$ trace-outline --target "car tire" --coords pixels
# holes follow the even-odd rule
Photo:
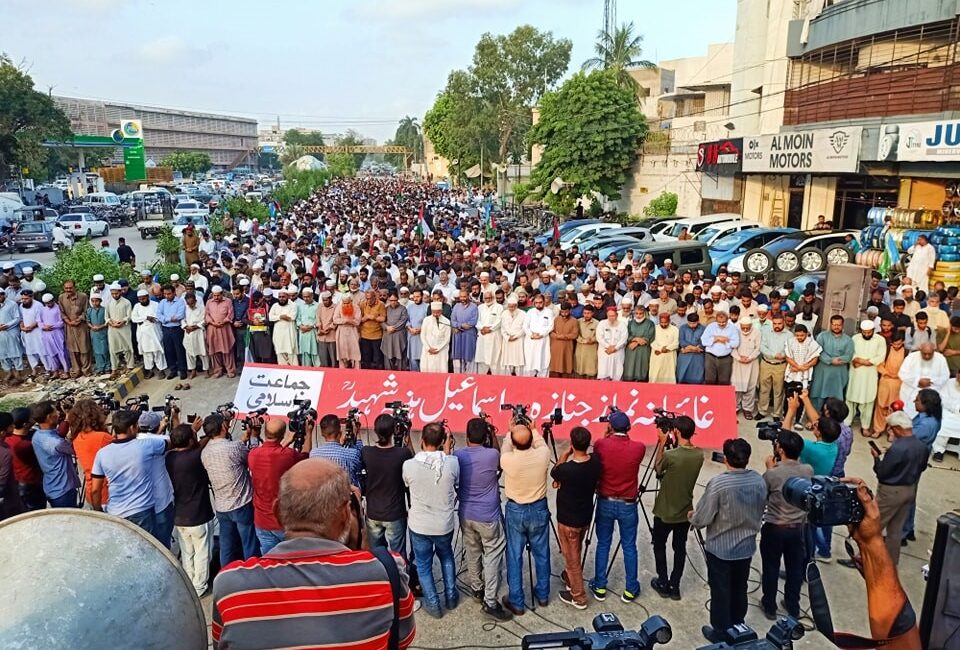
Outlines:
[[[799,274],[801,270],[799,262],[799,257],[796,251],[792,250],[787,250],[778,254],[775,259],[775,266],[777,271],[784,273]]]
[[[835,244],[826,248],[823,254],[825,260],[825,264],[829,265],[842,264],[848,264],[852,262],[854,256],[852,251],[846,246],[842,244]]]
[[[826,263],[826,258],[823,251],[813,247],[810,247],[799,250],[798,254],[800,269],[802,273],[811,273],[824,270]]]
[[[762,249],[754,249],[747,252],[744,256],[743,261],[744,271],[750,273],[763,275],[769,273],[774,267],[774,258],[770,253]]]

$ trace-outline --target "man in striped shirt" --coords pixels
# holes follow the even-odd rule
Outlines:
[[[353,650],[371,650],[387,648],[394,616],[394,598],[386,567],[370,551],[360,550],[362,517],[346,472],[330,460],[310,458],[295,465],[282,476],[275,512],[285,531],[285,539],[264,556],[230,564],[214,580],[212,637],[216,648],[223,650],[305,647],[349,647]],[[406,566],[398,554],[391,554],[399,573],[397,648],[406,649],[415,638],[414,599],[409,590]]]

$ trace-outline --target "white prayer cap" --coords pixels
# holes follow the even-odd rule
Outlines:
[[[49,293],[43,294],[42,301],[43,302],[52,302],[53,300],[53,295]]]
[[[621,299],[620,306],[621,308],[626,307],[630,307],[632,306],[634,302],[632,298],[633,297],[626,296]]]
[[[860,330],[866,330],[871,331],[875,329],[875,322],[872,320],[863,320],[860,324]]]
[[[141,276],[153,276],[152,272],[148,269],[141,269],[140,272],[139,272]]]
[[[670,263],[671,264],[673,263],[672,259],[668,258],[664,260],[664,264]]]
[[[12,262],[7,262],[5,263],[4,263],[2,268],[6,271],[8,270],[12,270],[15,268],[15,264]]]
[[[105,278],[102,274],[96,274],[92,277],[93,282],[104,282]]]
[[[431,310],[434,311],[442,311],[443,305],[443,303],[438,301],[434,301],[436,302],[431,302]]]
[[[175,282],[180,280],[180,275],[175,273],[170,275],[170,280],[171,282]]]
[[[489,278],[489,273],[485,271],[483,273],[482,271],[479,275],[480,278],[485,278],[483,277]]]
[[[119,283],[118,282],[114,282],[108,287],[110,291],[122,291],[123,289]]]
[[[223,290],[222,286],[218,285],[214,285],[211,289],[211,293],[216,294],[222,293],[224,291]]]
[[[102,300],[102,295],[98,292],[91,292],[90,296],[90,300],[96,299],[98,300]]]
[[[327,291],[322,291],[320,294],[321,299],[328,299],[332,298],[332,296],[331,292]]]
[[[892,427],[893,426],[899,427],[903,429],[912,429],[912,420],[904,411],[895,411],[888,416],[887,421],[887,425]]]
[[[310,294],[312,295],[314,293],[312,288],[310,287],[304,287],[301,292],[303,294]]]
[[[192,263],[190,266],[191,269],[195,268],[199,269],[201,268],[199,264],[195,263]]]
[[[28,275],[33,273],[33,267],[31,266],[26,266],[22,268],[22,270],[23,274]]]
[[[137,291],[137,296],[140,297],[148,296],[149,292],[145,289],[141,289]]]
[[[249,286],[250,284],[250,280],[244,277],[239,280],[239,286]]]
[[[752,326],[753,322],[751,317],[749,316],[744,316],[739,320],[739,324],[741,327],[748,326]]]
[[[766,312],[769,310],[769,306],[765,304],[758,304],[757,307],[758,312]]]
[[[263,269],[263,261],[259,259],[256,259],[252,265],[252,268],[256,270]]]
[[[724,290],[719,286],[720,285],[714,284],[710,289],[709,293],[711,294],[720,293]]]
[[[273,295],[273,291],[271,287],[265,287],[262,292],[263,297],[270,297]]]
[[[567,286],[566,284],[565,290],[569,292],[571,291],[575,291],[575,289],[574,285],[568,284]]]
[[[34,288],[34,292],[37,293],[44,291],[47,287],[47,286],[44,281],[39,281],[35,284]]]
[[[506,299],[506,303],[509,305],[517,305],[518,303],[518,299],[516,295],[512,294]]]
[[[293,285],[289,285],[285,290],[287,294],[292,295],[298,295],[299,293],[298,289],[294,286]]]

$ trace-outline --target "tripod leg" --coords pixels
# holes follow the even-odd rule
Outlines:
[[[618,539],[618,542],[610,558],[607,568],[607,576],[609,576],[611,572],[614,563],[619,552],[621,548],[622,540]]]
[[[593,508],[591,512],[591,518],[588,527],[588,531],[583,548],[581,562],[581,570],[583,569],[595,529],[596,524],[595,519],[595,514],[597,502],[597,498],[595,495],[593,503]]]

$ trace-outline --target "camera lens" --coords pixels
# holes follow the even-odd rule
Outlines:
[[[787,479],[783,484],[781,490],[784,498],[789,504],[808,512],[807,493],[812,488],[812,481],[804,477],[795,476]]]

